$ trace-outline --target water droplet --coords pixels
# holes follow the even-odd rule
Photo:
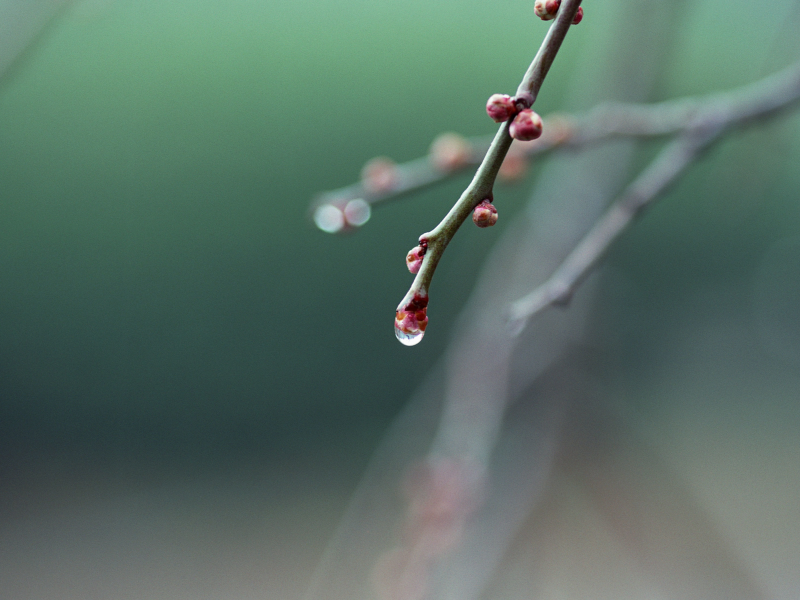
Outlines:
[[[404,345],[409,346],[413,346],[421,342],[428,323],[428,320],[425,307],[415,311],[399,310],[396,312],[395,325],[395,334],[398,340]]]
[[[324,204],[316,209],[314,216],[314,221],[318,228],[327,233],[339,233],[344,227],[346,222],[344,213],[337,207],[331,204]]]
[[[357,198],[348,202],[344,209],[344,216],[348,224],[358,227],[363,225],[370,219],[371,213],[371,208],[368,202],[361,198]]]
[[[396,319],[395,324],[395,333],[396,337],[400,343],[406,346],[414,346],[421,342],[424,335],[424,330],[408,331],[403,329],[400,323]]]

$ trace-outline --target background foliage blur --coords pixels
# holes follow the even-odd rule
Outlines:
[[[297,2],[243,0],[3,2],[5,53],[16,57],[0,78],[0,563],[4,598],[298,598],[381,433],[440,356],[486,252],[527,199],[528,184],[498,189],[499,225],[489,232],[465,227],[445,254],[432,291],[431,326],[422,345],[408,350],[393,339],[390,316],[410,281],[402,261],[419,234],[436,224],[466,183],[462,179],[383,208],[353,237],[328,237],[310,226],[306,207],[316,192],[353,182],[366,159],[383,153],[401,161],[423,155],[434,136],[450,129],[470,136],[495,130],[482,108],[490,93],[513,91],[547,28],[533,18],[532,2],[308,0]],[[719,482],[697,492],[713,505],[734,494],[741,510],[763,511],[748,533],[786,556],[785,563],[757,565],[777,594],[790,592],[785,570],[795,567],[800,516],[788,507],[798,493],[800,354],[800,118],[796,113],[730,137],[709,154],[611,253],[592,318],[593,339],[607,374],[606,401],[652,434],[666,456],[693,482],[719,473]],[[764,77],[800,57],[798,2],[777,1],[759,15],[743,0],[686,2],[686,18],[675,24],[673,49],[652,100],[723,90]],[[542,115],[562,107],[574,59],[594,47],[593,24],[626,2],[587,3],[585,23],[571,31],[536,104]],[[644,144],[638,162],[642,166],[657,148]],[[723,523],[737,512],[714,514]]]

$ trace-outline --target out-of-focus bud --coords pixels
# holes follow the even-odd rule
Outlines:
[[[493,204],[487,199],[485,199],[476,206],[473,212],[473,222],[479,227],[483,228],[495,225],[498,219],[498,215],[497,210]]]
[[[420,270],[425,252],[425,248],[418,246],[409,251],[406,257],[406,263],[409,271],[413,274],[417,274]]]
[[[502,180],[509,182],[517,181],[524,177],[527,171],[528,159],[525,150],[522,150],[521,143],[515,140],[512,144],[498,172],[498,177]]]
[[[534,11],[537,17],[545,21],[554,19],[561,4],[561,0],[536,0],[534,7]]]
[[[467,165],[471,161],[472,155],[472,148],[470,143],[467,139],[460,135],[455,133],[443,133],[436,137],[430,148],[429,155],[431,161],[438,170],[447,172],[455,170]]]
[[[528,108],[519,112],[511,123],[509,131],[512,137],[520,141],[531,141],[540,137],[542,133],[543,125],[541,117],[536,113]]]
[[[399,179],[399,175],[396,163],[389,157],[376,157],[368,161],[361,170],[361,179],[365,190],[371,193],[382,193],[389,192],[395,189]]]
[[[572,25],[576,25],[580,23],[583,17],[583,8],[579,7],[574,18],[573,17]]]
[[[549,144],[558,145],[568,142],[575,134],[575,126],[573,122],[570,118],[557,114],[550,114],[547,118],[547,128],[544,136]]]
[[[500,123],[506,121],[517,113],[517,109],[514,101],[510,96],[502,94],[493,94],[487,101],[486,109],[487,113],[495,122]]]

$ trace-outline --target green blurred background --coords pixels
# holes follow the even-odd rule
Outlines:
[[[381,153],[402,161],[422,155],[439,131],[486,134],[495,129],[482,110],[488,94],[513,91],[545,32],[527,1],[409,0],[405,2],[205,0],[186,2],[87,0],[69,5],[51,20],[0,80],[0,499],[3,568],[18,572],[5,583],[7,598],[60,598],[298,597],[379,436],[445,348],[452,325],[477,276],[482,257],[527,198],[527,184],[500,189],[501,225],[487,232],[466,228],[452,243],[436,276],[427,339],[413,350],[399,345],[392,334],[390,319],[410,280],[402,259],[420,233],[433,227],[466,183],[463,178],[376,211],[370,223],[353,236],[327,236],[311,227],[307,207],[315,193],[354,182],[364,161]],[[757,372],[779,388],[776,417],[795,419],[800,362],[800,201],[800,120],[795,114],[731,138],[718,147],[613,252],[596,314],[599,344],[613,366],[612,385],[653,393],[629,393],[621,402],[651,418],[660,415],[661,387],[681,371],[680,322],[714,330],[725,314],[755,334],[745,341],[727,324],[714,340],[727,339],[689,378],[738,368],[726,351],[753,365],[750,343],[761,343]],[[797,58],[797,3],[779,1],[768,9],[783,18],[754,17],[748,2],[687,2],[687,18],[675,26],[675,48],[653,100],[726,89],[767,75]],[[620,2],[588,3],[585,23],[571,32],[536,105],[543,114],[559,109],[567,92],[571,64],[582,51],[603,51],[592,45],[592,23]],[[172,570],[153,557],[145,535],[136,554],[120,538],[138,529],[140,519],[183,540],[163,553],[186,558]],[[192,588],[192,574],[211,572],[218,587]],[[124,559],[154,582],[146,593]],[[656,148],[644,146],[640,166]],[[205,548],[187,558],[186,546]]]

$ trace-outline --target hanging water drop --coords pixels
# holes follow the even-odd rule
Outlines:
[[[406,346],[413,346],[421,342],[424,335],[424,330],[418,328],[413,330],[405,328],[401,320],[395,319],[395,333],[396,337],[400,343]]]
[[[415,295],[412,301],[402,308],[397,308],[395,320],[395,334],[398,340],[404,345],[409,346],[413,346],[419,343],[422,339],[426,328],[428,324],[427,309],[427,297]]]

